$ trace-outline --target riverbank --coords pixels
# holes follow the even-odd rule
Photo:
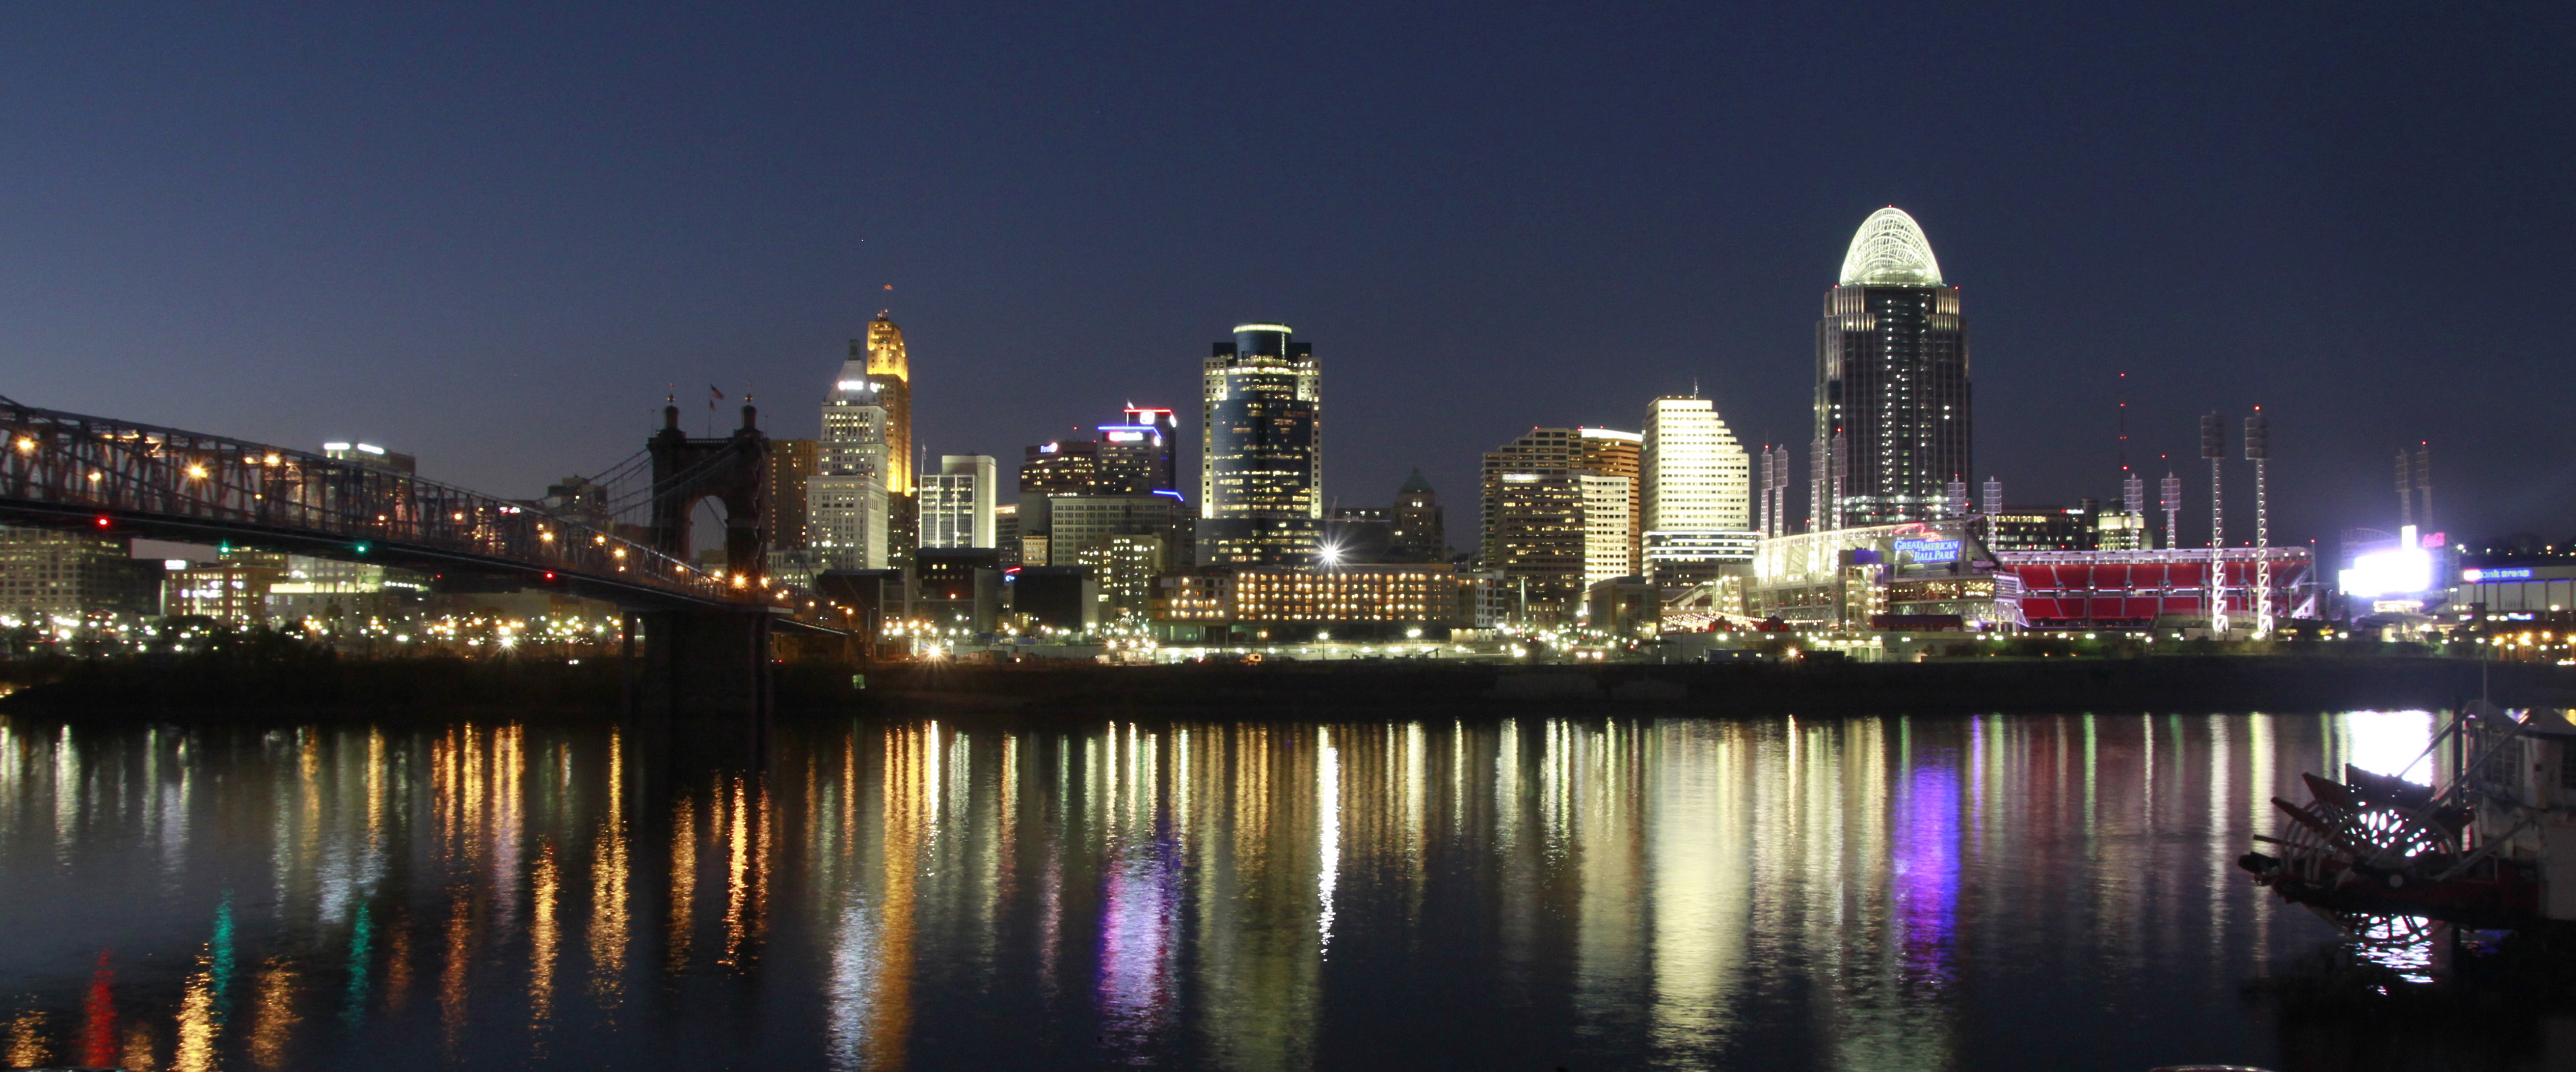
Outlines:
[[[1344,718],[1459,717],[1580,711],[1706,716],[1769,715],[2319,711],[2448,707],[2483,694],[2506,706],[2576,706],[2576,668],[2415,657],[2249,656],[2161,656],[2129,659],[1991,659],[1903,664],[1561,665],[1520,666],[1410,661],[1127,667],[1078,664],[1031,666],[784,664],[777,668],[778,711],[784,716],[1009,714],[1032,717]],[[315,720],[392,720],[502,717],[607,722],[625,710],[620,669],[616,660],[457,659],[347,660],[317,655],[274,659],[188,657],[0,666],[0,679],[18,687],[0,700],[0,711],[86,720],[196,713]]]
[[[893,708],[910,712],[1005,711],[1034,715],[1163,714],[1211,717],[1451,716],[1569,710],[1634,711],[1679,715],[2047,713],[2321,711],[2449,707],[2484,694],[2504,706],[2576,706],[2576,668],[2429,658],[2261,656],[2162,656],[2132,659],[1981,660],[1900,664],[1504,666],[1447,663],[1355,663],[1236,666],[1016,668],[917,667],[879,676]]]

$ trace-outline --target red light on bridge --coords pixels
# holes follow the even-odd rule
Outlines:
[[[95,519],[97,527],[106,528],[110,526],[110,518],[102,516]]]
[[[556,574],[553,572],[547,572],[543,574],[544,581],[552,581],[556,579]]]

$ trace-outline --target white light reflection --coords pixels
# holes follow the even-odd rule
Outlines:
[[[2420,783],[2430,784],[2431,760],[2424,750],[2434,730],[2434,717],[2429,711],[2352,712],[2341,717],[2347,749],[2342,761],[2374,773],[2391,774]],[[2339,767],[2328,774],[2340,780]]]
[[[1340,758],[1328,727],[1319,731],[1319,772],[1317,790],[1319,821],[1319,871],[1318,875],[1319,911],[1318,921],[1319,955],[1328,960],[1335,916],[1335,888],[1337,883],[1341,833],[1340,798]]]

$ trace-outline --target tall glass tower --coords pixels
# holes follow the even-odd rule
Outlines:
[[[1232,340],[1218,342],[1204,363],[1202,489],[1197,555],[1200,564],[1301,564],[1313,561],[1323,508],[1321,485],[1320,372],[1309,343],[1291,341],[1291,328],[1283,324],[1251,323],[1236,326]]]
[[[1967,335],[1958,288],[1945,285],[1929,242],[1913,217],[1891,205],[1870,215],[1855,234],[1818,326],[1814,457],[1815,527],[1852,527],[1938,518],[1949,513],[1948,484],[1966,478],[1971,468],[1971,399]]]

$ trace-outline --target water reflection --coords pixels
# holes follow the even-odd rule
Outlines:
[[[1723,1062],[1872,1069],[2141,1067],[2161,1060],[2295,1063],[2241,988],[2331,937],[2321,922],[2258,897],[2230,861],[2274,821],[2266,799],[2302,771],[2408,763],[2431,729],[2421,713],[2324,716],[1441,721],[1357,724],[1100,724],[1072,730],[871,722],[791,731],[771,769],[641,779],[626,736],[507,725],[261,731],[0,724],[0,894],[16,924],[0,949],[7,1057],[156,1069],[744,1064],[864,1069],[1182,1065],[1240,1069],[1451,1066],[1704,1067]],[[2368,1067],[2367,1053],[2316,1067]]]

